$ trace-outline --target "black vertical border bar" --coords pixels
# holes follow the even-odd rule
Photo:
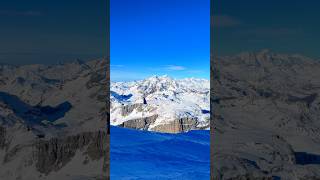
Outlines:
[[[106,105],[106,126],[107,130],[106,147],[106,160],[105,158],[106,164],[105,162],[106,167],[104,167],[106,171],[106,179],[109,180],[110,180],[110,0],[106,0],[106,20],[107,18],[106,27],[106,53],[106,87],[107,92]]]
[[[213,94],[214,86],[214,71],[213,48],[213,24],[213,0],[210,0],[210,179],[213,180],[214,178],[213,170],[214,168],[214,154],[213,150],[214,146],[214,109],[213,105],[214,93]]]

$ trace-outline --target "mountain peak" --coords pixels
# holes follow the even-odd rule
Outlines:
[[[159,75],[161,76],[157,75],[153,75],[155,76],[152,76],[148,78],[144,79],[144,81],[158,81],[156,82],[163,81],[172,81],[173,79],[167,75]]]
[[[273,53],[272,52],[270,49],[261,49],[260,52],[259,50],[257,54],[261,54],[261,55]]]

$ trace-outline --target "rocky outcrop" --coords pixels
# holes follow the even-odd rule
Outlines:
[[[6,145],[6,128],[1,126],[0,127],[0,149],[3,149]]]
[[[159,116],[157,115],[158,114],[150,116],[136,119],[129,120],[124,122],[120,125],[119,126],[121,127],[137,129],[142,130],[149,130],[168,133],[173,133],[186,132],[190,130],[195,129],[197,125],[197,118],[195,117],[188,117],[177,119],[173,121],[171,121],[166,124],[162,124],[152,127],[152,126]]]
[[[158,117],[158,115],[151,115],[153,116],[146,117],[135,119],[129,120],[124,122],[120,125],[119,126],[127,128],[130,128],[144,130],[148,130],[150,125],[155,122]]]
[[[170,133],[174,133],[185,132],[196,128],[197,122],[197,118],[193,117],[186,117],[184,118],[177,119],[173,121],[172,121],[167,124],[164,124],[158,125],[152,128],[153,131],[165,132]]]
[[[95,72],[91,74],[90,73],[90,78],[88,82],[86,83],[86,87],[89,89],[96,86],[99,86],[103,80],[104,81],[106,79],[105,72],[99,72],[101,73]]]
[[[76,152],[85,148],[84,154],[86,154],[92,160],[97,160],[103,157],[106,158],[106,153],[107,143],[106,145],[107,133],[100,131],[96,132],[88,132],[73,136],[69,136],[65,138],[54,138],[46,141],[40,140],[34,145],[35,147],[34,155],[36,160],[36,168],[42,173],[48,174],[52,171],[57,171],[68,163],[75,156]]]
[[[132,112],[132,111],[136,109],[137,111],[141,111],[143,106],[143,104],[141,103],[134,103],[136,104],[131,104],[122,106],[121,109],[121,114],[122,116],[126,116]]]
[[[37,174],[44,178],[51,175],[51,173],[56,173],[80,157],[85,160],[80,165],[78,161],[77,167],[84,167],[88,168],[87,164],[90,163],[98,162],[100,169],[94,172],[101,172],[96,174],[98,179],[98,177],[106,179],[109,173],[109,136],[106,131],[98,131],[94,132],[85,132],[75,135],[71,135],[63,137],[46,139],[35,139],[31,142],[27,141],[16,145],[14,140],[10,142],[14,145],[11,148],[10,144],[5,144],[7,149],[0,149],[4,154],[3,159],[0,159],[1,166],[5,167],[10,164],[11,171],[15,171],[16,175],[11,178],[20,177],[23,173],[26,170],[34,167],[37,172],[33,177],[37,177]],[[9,170],[4,171],[0,170],[0,177],[3,177],[4,173]],[[8,139],[1,137],[5,143]]]

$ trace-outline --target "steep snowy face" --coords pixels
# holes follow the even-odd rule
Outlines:
[[[136,128],[140,129],[170,132],[175,132],[186,131],[192,129],[198,129],[209,128],[209,105],[210,87],[209,80],[192,78],[184,79],[173,79],[167,76],[154,76],[140,81],[128,82],[115,82],[111,83],[111,125],[117,125]]]

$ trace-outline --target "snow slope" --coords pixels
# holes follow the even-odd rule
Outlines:
[[[110,145],[110,176],[112,180],[123,179],[146,179],[150,180],[155,179],[182,179],[186,180],[191,179],[209,179],[210,175],[210,138],[209,131],[205,130],[201,130],[191,131],[187,133],[171,134],[142,131],[112,126],[111,128]]]

